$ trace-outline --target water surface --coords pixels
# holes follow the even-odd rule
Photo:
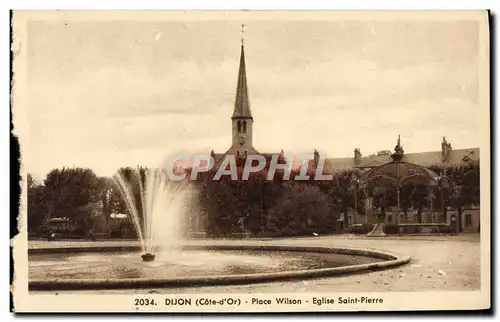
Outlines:
[[[380,260],[367,257],[337,254],[285,251],[236,251],[186,250],[179,252],[157,252],[155,262],[143,262],[138,252],[94,253],[40,254],[29,254],[29,279],[94,279],[149,278],[164,278],[263,273],[345,266],[374,262]]]

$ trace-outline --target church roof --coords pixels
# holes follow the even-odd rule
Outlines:
[[[449,159],[448,162],[442,162],[442,151],[436,151],[404,154],[402,161],[417,164],[426,167],[437,165],[458,165],[464,162],[470,161],[475,162],[479,160],[479,148],[473,148],[469,149],[462,149],[450,151]],[[392,161],[391,156],[389,155],[376,155],[372,156],[363,157],[361,162],[357,167],[363,168],[364,167],[376,167]]]
[[[232,150],[233,149],[229,149],[226,153],[213,153],[212,156],[214,159],[216,165],[220,163],[227,155],[237,155],[237,152]],[[282,152],[280,153],[261,153],[254,149],[252,149],[248,151],[248,155],[259,155],[264,156],[265,160],[270,160],[274,154],[279,156]]]
[[[442,162],[442,156],[441,151],[435,151],[404,154],[402,161],[406,163],[410,163],[425,167],[435,166],[458,165],[468,162],[479,162],[479,148],[473,148],[469,149],[450,150],[449,162]],[[374,155],[363,157],[360,165],[355,165],[354,158],[350,157],[340,158],[328,158],[325,160],[324,173],[332,173],[339,171],[351,170],[358,168],[365,169],[378,167],[393,161],[390,155]],[[216,165],[221,163],[226,155],[236,155],[236,152],[230,149],[225,153],[212,153]],[[248,151],[248,155],[261,155],[270,160],[273,155],[278,155],[281,153],[261,153],[254,149]],[[311,162],[308,167],[313,167]]]
[[[338,171],[345,170],[353,169],[355,165],[354,162],[354,158],[350,157],[348,158],[332,158],[326,159],[324,168],[326,172],[330,173],[336,170]]]
[[[362,174],[360,178],[359,178],[361,182],[387,182],[387,181],[403,185],[411,183],[421,184],[435,186],[438,182],[438,175],[424,166],[406,162],[391,162],[372,169]]]
[[[249,101],[247,84],[246,67],[245,60],[244,47],[242,43],[241,50],[240,63],[239,70],[237,86],[236,96],[234,110],[232,118],[252,118]]]

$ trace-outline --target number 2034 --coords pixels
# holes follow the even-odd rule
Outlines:
[[[142,298],[140,299],[134,299],[134,305],[137,306],[153,306],[157,305],[157,302],[153,299]]]

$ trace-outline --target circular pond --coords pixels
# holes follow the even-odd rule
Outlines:
[[[39,254],[30,255],[29,262],[30,279],[108,279],[145,278],[164,278],[225,275],[265,273],[316,269],[346,266],[371,263],[382,260],[379,259],[361,256],[326,253],[298,252],[294,251],[263,251],[199,250],[190,250],[179,252],[161,252],[156,254],[156,259],[151,262],[143,262],[139,252],[85,253]]]
[[[29,257],[29,290],[52,290],[168,287],[234,284],[245,284],[297,278],[309,278],[328,276],[372,270],[378,270],[401,265],[409,262],[410,258],[369,250],[322,247],[228,245],[200,246],[192,245],[179,251],[157,252],[155,260],[150,262],[144,262],[137,247],[42,248],[30,250]]]

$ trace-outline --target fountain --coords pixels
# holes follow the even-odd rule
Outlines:
[[[145,253],[141,255],[142,260],[145,261],[153,261],[155,259],[156,255],[152,253]]]
[[[131,217],[140,242],[143,254],[141,256],[143,261],[153,261],[155,257],[155,251],[175,251],[184,237],[183,230],[183,216],[185,212],[183,208],[187,205],[188,199],[192,194],[186,182],[172,181],[168,179],[165,171],[160,169],[147,169],[141,168],[133,169],[127,168],[117,172],[114,177],[116,183],[126,204],[128,210]]]
[[[193,205],[194,190],[188,181],[169,181],[163,170],[128,169],[117,172],[114,177],[128,209],[140,242],[106,243],[72,247],[35,247],[29,249],[29,289],[42,291],[57,290],[164,288],[268,282],[283,279],[320,277],[392,267],[408,263],[411,258],[369,250],[338,248],[328,246],[286,245],[269,241],[258,243],[240,240],[227,241],[203,239],[187,241],[185,231],[187,208]]]

